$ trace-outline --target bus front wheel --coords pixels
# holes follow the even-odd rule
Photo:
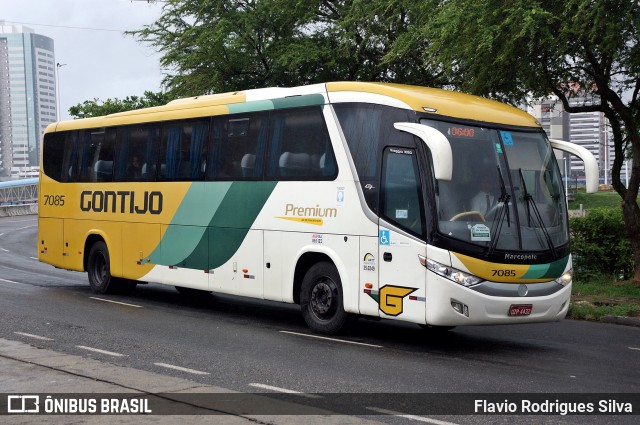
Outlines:
[[[104,294],[113,292],[116,285],[116,278],[112,277],[110,271],[110,258],[107,246],[103,241],[99,241],[94,243],[90,250],[87,262],[87,267],[88,277],[91,289],[95,293]]]
[[[340,276],[337,270],[333,264],[326,262],[321,262],[312,266],[305,275],[301,285],[300,302],[303,317],[310,328],[314,331],[325,334],[335,334],[342,328],[348,318],[348,314],[344,311],[343,300]]]

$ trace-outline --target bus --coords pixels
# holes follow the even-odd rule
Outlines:
[[[572,279],[567,207],[561,176],[553,148],[572,152],[584,160],[588,192],[597,190],[598,167],[592,154],[577,145],[547,138],[539,123],[529,114],[502,103],[452,91],[386,83],[334,82],[289,88],[264,88],[175,100],[164,106],[50,124],[43,137],[39,199],[38,260],[60,268],[88,273],[90,288],[97,293],[118,291],[148,282],[172,285],[185,294],[218,293],[299,304],[306,323],[317,333],[336,334],[350,317],[361,316],[406,321],[437,329],[466,325],[503,324],[559,321],[568,313]]]

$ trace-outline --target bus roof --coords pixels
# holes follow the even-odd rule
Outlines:
[[[448,90],[388,83],[346,82],[329,82],[331,83],[285,88],[265,88],[178,99],[161,106],[117,113],[101,117],[64,121],[51,124],[45,132],[104,127],[108,126],[190,118],[232,113],[274,109],[276,102],[280,107],[309,104],[316,104],[334,102],[336,98],[341,102],[368,102],[373,94],[377,100],[388,99],[386,103],[392,104],[417,111],[430,113],[436,116],[443,116],[516,126],[539,127],[539,123],[529,114],[517,108],[495,101],[476,96]]]

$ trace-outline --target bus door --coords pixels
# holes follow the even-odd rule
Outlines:
[[[388,147],[384,150],[380,188],[380,214],[378,243],[379,286],[378,290],[380,317],[396,318],[417,323],[425,323],[426,312],[425,301],[426,268],[420,264],[419,255],[426,256],[426,244],[418,239],[424,232],[424,210],[415,149]]]

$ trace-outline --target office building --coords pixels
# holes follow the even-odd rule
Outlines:
[[[54,43],[51,38],[37,34],[30,28],[19,25],[10,25],[0,20],[0,179],[38,177],[40,141],[44,129],[57,118],[57,99],[55,78],[56,66],[54,54]]]
[[[611,129],[607,120],[602,112],[569,113],[565,111],[561,102],[556,97],[549,97],[533,103],[529,112],[538,119],[549,138],[567,140],[582,146],[589,150],[598,160],[602,182],[611,183],[610,171],[615,156]],[[600,101],[595,95],[590,98],[579,97],[570,99],[570,106],[588,106]],[[574,156],[570,156],[568,168],[568,173],[580,174],[584,167],[582,161]],[[626,180],[625,166],[621,171],[621,178],[624,184]],[[561,169],[563,168],[563,157],[558,158]]]

